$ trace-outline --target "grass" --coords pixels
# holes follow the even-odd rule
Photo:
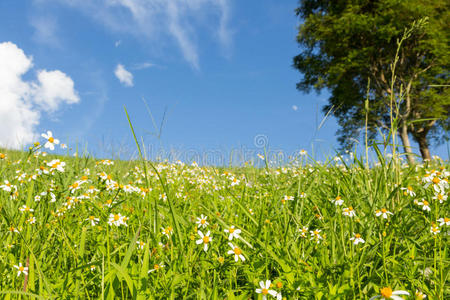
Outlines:
[[[339,163],[308,164],[306,155],[282,168],[258,168],[250,166],[224,169],[192,165],[162,163],[154,164],[143,161],[96,161],[89,157],[49,156],[38,155],[35,149],[28,152],[2,151],[6,156],[0,160],[0,178],[3,185],[0,191],[0,293],[4,299],[74,299],[245,299],[262,297],[257,292],[261,281],[272,280],[270,288],[288,299],[367,299],[380,293],[382,287],[408,291],[413,299],[416,291],[423,292],[431,299],[446,299],[450,296],[449,286],[448,227],[437,220],[448,216],[448,201],[434,199],[438,193],[445,197],[448,192],[446,165],[440,160],[414,166],[401,165],[397,160],[382,161],[368,170],[359,159],[343,160]],[[229,240],[229,230],[232,225],[241,231],[239,236]],[[65,162],[64,172],[57,171],[53,158]],[[391,212],[386,219],[375,214],[381,208]],[[355,245],[355,234],[365,241]],[[210,241],[200,238],[209,232]],[[20,264],[26,269],[18,275]],[[427,200],[430,210],[423,210]],[[424,178],[431,182],[427,187]]]

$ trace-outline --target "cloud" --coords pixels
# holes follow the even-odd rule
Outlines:
[[[131,87],[133,86],[133,75],[128,71],[125,68],[122,64],[118,64],[116,68],[114,73],[119,80],[124,86]]]
[[[155,64],[148,62],[144,62],[142,63],[138,63],[133,65],[132,69],[136,70],[140,70],[150,68],[155,66]]]
[[[58,26],[57,21],[54,16],[35,16],[31,18],[30,23],[34,29],[33,39],[38,43],[47,45],[51,47],[57,48],[61,47],[61,43],[57,35],[57,30]]]
[[[58,2],[69,6],[78,9],[113,32],[132,35],[137,38],[149,41],[155,46],[165,45],[165,39],[169,38],[177,44],[184,58],[193,68],[198,69],[200,64],[199,51],[197,43],[197,33],[201,29],[213,30],[214,36],[228,54],[232,39],[229,23],[231,14],[230,4],[231,0],[128,0],[39,0],[39,3],[48,2]]]
[[[292,109],[295,111],[299,110],[298,109],[298,106],[296,105],[292,105]]]
[[[114,45],[115,45],[116,48],[120,46],[121,42],[121,40],[117,40],[119,41],[116,41]]]
[[[0,146],[10,148],[19,149],[24,145],[34,142],[38,135],[36,128],[39,124],[42,112],[54,112],[62,103],[76,103],[80,101],[74,88],[73,81],[65,74],[60,71],[52,71],[38,70],[38,81],[24,81],[22,77],[33,67],[32,61],[32,57],[26,56],[24,51],[11,42],[4,42],[0,44],[0,99],[1,103],[0,108]]]

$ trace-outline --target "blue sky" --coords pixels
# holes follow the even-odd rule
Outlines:
[[[299,51],[295,38],[298,21],[294,13],[297,1],[264,1],[211,0],[173,1],[171,6],[162,0],[97,0],[93,1],[71,0],[40,0],[28,1],[4,0],[0,3],[0,42],[13,42],[34,64],[22,77],[32,83],[41,70],[59,70],[73,81],[73,93],[78,101],[66,101],[67,91],[58,90],[57,110],[40,109],[38,121],[30,130],[39,133],[49,130],[70,146],[83,145],[91,153],[100,157],[125,157],[136,150],[123,108],[126,106],[138,135],[153,149],[174,149],[179,153],[189,150],[204,151],[218,150],[228,154],[232,149],[258,149],[254,144],[255,136],[265,135],[271,149],[281,149],[289,153],[301,149],[315,152],[320,159],[325,154],[332,154],[338,146],[335,136],[337,125],[333,118],[328,119],[317,133],[316,128],[322,119],[321,106],[326,103],[328,93],[304,95],[296,90],[295,85],[302,75],[292,68],[292,59]],[[166,109],[167,113],[161,138],[154,138],[152,122],[142,99],[147,102],[158,125]],[[121,82],[114,72],[120,64],[126,70]],[[445,145],[432,153],[447,157]],[[38,106],[35,102],[30,109]]]

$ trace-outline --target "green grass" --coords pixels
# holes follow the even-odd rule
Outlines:
[[[437,161],[410,167],[379,157],[382,163],[367,170],[359,159],[341,164],[306,164],[307,157],[301,157],[297,165],[291,164],[281,169],[248,167],[224,169],[175,164],[134,161],[116,161],[110,166],[86,157],[75,158],[67,156],[35,156],[33,151],[27,152],[4,151],[6,158],[0,159],[0,185],[7,179],[13,186],[11,191],[0,190],[0,298],[11,299],[154,299],[260,299],[261,295],[256,293],[260,281],[271,280],[275,291],[287,299],[367,299],[378,294],[383,287],[408,291],[412,300],[417,290],[427,294],[429,299],[448,299],[450,292],[448,281],[449,266],[448,243],[449,226],[439,226],[438,218],[448,217],[448,201],[436,201],[433,186],[441,185],[445,196],[449,191],[442,182],[447,180],[446,165]],[[246,261],[236,262],[225,230],[233,225],[241,230],[240,237],[230,242],[242,251]],[[65,171],[36,175],[41,166],[51,170],[47,163],[55,158],[65,162]],[[126,226],[108,225],[109,214],[126,216]],[[211,236],[207,251],[195,242],[201,238],[198,231]],[[426,188],[423,178],[428,172],[441,181]],[[376,210],[384,208],[393,213],[386,219],[375,215]],[[198,228],[197,219],[203,214],[209,224],[206,228]],[[69,187],[84,176],[85,181],[72,193]],[[357,232],[365,242],[356,245],[350,240]],[[17,276],[19,263],[28,267],[28,273]],[[355,217],[344,216],[342,209],[352,207]],[[409,186],[417,195],[413,197],[401,189]],[[320,230],[321,240],[310,236],[313,230]],[[431,234],[432,224],[437,224],[441,233]],[[338,196],[344,201],[342,207],[332,203]],[[92,215],[99,223],[93,227],[88,219]],[[430,211],[417,204],[429,201]],[[109,176],[106,180],[97,175],[103,172]],[[37,202],[35,196],[47,191]],[[33,210],[20,211],[24,205]],[[54,193],[56,201],[52,202],[50,193]],[[170,232],[169,236],[164,235],[162,228]],[[91,186],[94,192],[85,196]],[[308,227],[303,238],[302,227]],[[282,200],[289,195],[293,200]]]

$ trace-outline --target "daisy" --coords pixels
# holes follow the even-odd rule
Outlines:
[[[0,189],[2,189],[7,192],[11,192],[12,189],[16,187],[15,186],[11,184],[8,180],[5,180],[3,185],[0,186]]]
[[[64,162],[62,162],[58,159],[56,159],[51,161],[46,165],[50,167],[52,171],[56,170],[60,172],[64,172],[64,166],[67,164]]]
[[[162,226],[161,230],[162,228],[162,234],[164,234],[168,239],[172,233],[173,235],[173,228],[170,226],[166,227],[168,228],[163,228]]]
[[[91,224],[91,226],[96,226],[98,224],[99,220],[99,218],[95,218],[97,217],[90,215],[92,216],[90,216],[84,221],[89,221]]]
[[[430,232],[435,235],[438,235],[436,234],[440,233],[439,227],[435,224],[432,224],[431,229],[430,227]]]
[[[370,300],[376,299],[379,298],[390,299],[399,300],[403,300],[403,298],[397,295],[405,295],[409,296],[409,292],[400,290],[396,291],[391,291],[393,290],[389,287],[385,287],[381,289],[380,292],[381,295],[377,295],[369,299]]]
[[[437,220],[440,224],[440,226],[443,226],[445,223],[445,225],[450,226],[450,218],[444,217],[445,218],[441,218]]]
[[[321,230],[317,229],[310,231],[311,236],[310,240],[311,240],[315,239],[317,243],[320,243],[320,241],[322,238],[322,236],[320,234]]]
[[[118,227],[121,225],[127,226],[126,221],[126,217],[121,215],[120,213],[118,214],[113,214],[111,213],[109,217],[108,223],[110,226],[114,225]]]
[[[262,281],[259,282],[259,284],[261,288],[257,288],[255,291],[256,293],[261,294],[262,294],[262,299],[265,300],[267,299],[267,295],[269,294],[275,297],[277,296],[277,292],[275,290],[271,290],[270,288],[271,282],[270,280],[266,280],[266,282]]]
[[[207,227],[210,224],[206,221],[207,217],[208,216],[204,216],[203,213],[199,219],[197,216],[197,221],[196,223],[198,224],[198,228],[202,227],[203,228]]]
[[[161,263],[159,264],[154,264],[153,269],[149,270],[148,273],[155,272],[153,271],[158,271],[165,266],[165,265]]]
[[[212,240],[212,238],[210,236],[210,231],[207,232],[205,236],[201,231],[198,231],[198,233],[201,238],[202,239],[197,240],[196,243],[198,245],[203,243],[204,245],[203,251],[204,249],[205,253],[208,249],[208,245]]]
[[[302,156],[306,156],[307,155],[307,151],[302,149],[302,150],[299,151],[299,154]]]
[[[143,250],[146,244],[144,243],[146,242],[140,241],[136,241],[136,244],[138,244],[138,248],[141,250]]]
[[[355,242],[352,243],[355,245],[356,245],[360,243],[365,243],[365,240],[361,238],[361,235],[357,233],[358,234],[354,234],[354,236],[349,239]]]
[[[405,187],[399,188],[405,192],[402,193],[406,196],[416,197],[416,193],[414,192],[412,187],[411,186],[407,186],[409,187],[403,188]]]
[[[31,212],[35,211],[26,205],[24,205],[18,209],[22,212]]]
[[[385,219],[389,218],[388,217],[388,215],[393,215],[393,213],[384,208],[380,209],[382,210],[376,210],[375,212],[377,217],[380,216],[381,216]]]
[[[304,226],[299,230],[301,234],[299,235],[304,238],[305,238],[308,232],[309,228],[305,226]]]
[[[14,265],[14,269],[15,267],[18,271],[17,277],[18,276],[20,276],[23,272],[23,274],[28,275],[28,267],[23,267],[21,263],[20,262],[18,266],[16,265]]]
[[[347,208],[344,208],[343,211],[343,215],[347,216],[352,217],[356,216],[356,214],[351,206]]]
[[[232,243],[228,243],[232,250],[230,250],[226,253],[229,254],[234,255],[235,262],[239,262],[238,261],[240,258],[243,263],[245,261],[245,257],[242,254],[242,253],[241,249],[236,246],[235,247]]]
[[[47,131],[47,134],[41,134],[41,136],[47,140],[47,141],[44,146],[46,148],[48,148],[53,151],[54,150],[54,146],[55,144],[57,145],[59,144],[59,140],[54,138],[51,131]]]
[[[265,160],[265,157],[261,154],[257,154],[257,155],[261,160]]]
[[[418,290],[416,290],[415,295],[415,299],[424,299],[428,296],[422,292]]]
[[[66,149],[67,147],[67,145],[63,143],[61,143],[60,146],[61,149]]]
[[[239,233],[240,235],[241,231],[240,229],[236,229],[234,225],[232,225],[229,229],[225,229],[224,232],[229,233],[229,237],[227,238],[231,241],[234,238],[239,238]]]
[[[429,202],[425,200],[422,199],[422,202],[418,202],[418,205],[423,207],[421,208],[425,211],[431,211],[431,209],[429,205]]]
[[[340,206],[343,205],[344,201],[340,196],[338,196],[333,200],[330,201],[336,205],[336,206]]]
[[[439,203],[442,203],[446,201],[448,197],[447,195],[441,193],[437,193],[434,195],[435,196],[431,198],[434,200],[439,200]]]

